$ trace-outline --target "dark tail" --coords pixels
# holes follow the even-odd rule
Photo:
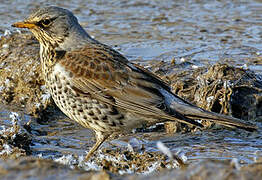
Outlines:
[[[221,114],[216,113],[207,111],[201,108],[195,106],[183,100],[176,96],[175,97],[171,104],[171,108],[173,109],[180,114],[182,114],[185,118],[192,119],[200,119],[212,121],[219,124],[233,128],[238,128],[243,129],[249,131],[254,131],[258,129],[258,127],[249,123],[243,122],[239,119]]]

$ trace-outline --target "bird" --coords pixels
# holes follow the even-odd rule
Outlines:
[[[169,85],[156,75],[137,64],[131,62],[123,55],[109,46],[99,42],[90,36],[80,24],[75,16],[70,10],[54,6],[46,6],[39,9],[30,14],[29,17],[20,22],[14,23],[13,27],[29,29],[40,43],[40,60],[45,83],[55,103],[65,115],[85,127],[91,129],[95,132],[96,141],[85,157],[87,161],[101,145],[106,140],[111,136],[118,134],[125,134],[131,132],[133,129],[162,122],[175,121],[200,127],[203,127],[199,120],[208,120],[226,126],[243,129],[249,131],[254,131],[257,129],[256,125],[251,124],[237,118],[208,111],[196,106],[174,94]]]

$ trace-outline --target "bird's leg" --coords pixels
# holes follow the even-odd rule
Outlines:
[[[102,133],[96,132],[96,142],[89,151],[85,158],[86,161],[90,160],[89,159],[93,154],[101,145],[109,136],[110,135],[103,135]]]

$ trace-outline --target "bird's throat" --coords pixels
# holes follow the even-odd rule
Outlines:
[[[42,46],[44,45],[40,44],[40,56],[42,71],[45,80],[46,80],[47,82],[50,77],[49,77],[54,65],[55,65],[56,61],[55,60],[55,49],[54,49],[50,47]]]

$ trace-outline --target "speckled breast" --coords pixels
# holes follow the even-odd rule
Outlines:
[[[68,71],[67,73],[63,66],[58,63],[53,67],[52,73],[51,71],[46,77],[46,82],[54,101],[57,105],[67,116],[76,121],[85,127],[90,128],[96,131],[105,132],[109,132],[122,131],[121,129],[124,124],[124,115],[120,114],[114,106],[99,102],[98,100],[91,97],[88,93],[80,94],[74,87],[72,83],[72,76],[71,78]]]

